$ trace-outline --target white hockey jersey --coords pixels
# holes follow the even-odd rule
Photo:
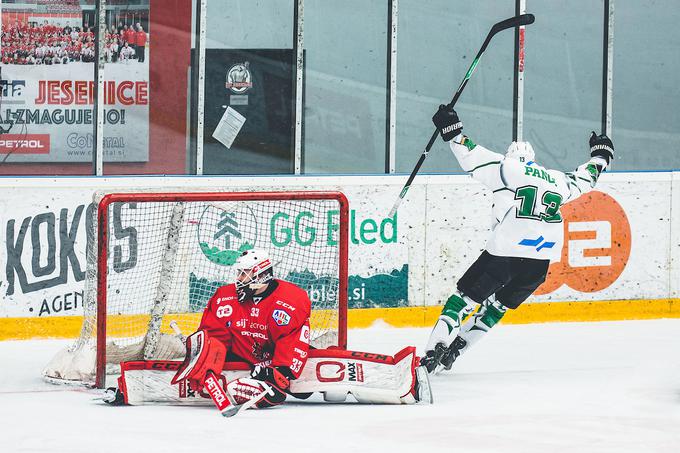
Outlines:
[[[565,203],[575,199],[594,188],[599,174],[594,161],[590,161],[580,166],[573,172],[566,173],[547,169],[533,162],[523,163],[516,159],[506,157],[475,144],[465,137],[462,144],[455,143],[463,137],[459,136],[449,142],[452,151],[463,170],[493,191],[493,202],[492,211],[494,219],[491,236],[486,245],[486,250],[493,255],[555,260],[559,260],[564,240],[563,221],[559,208]]]

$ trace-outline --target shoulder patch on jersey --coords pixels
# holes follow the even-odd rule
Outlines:
[[[228,317],[232,315],[233,311],[233,309],[231,305],[225,305],[218,307],[216,311],[216,316],[219,318]]]
[[[304,325],[301,330],[300,337],[300,341],[304,343],[309,344],[310,342],[310,330],[309,326],[305,325]]]
[[[291,317],[286,311],[279,309],[273,311],[272,316],[275,322],[278,326],[284,326],[289,324],[290,322]]]

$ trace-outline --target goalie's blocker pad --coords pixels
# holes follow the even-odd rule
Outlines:
[[[416,373],[417,359],[414,347],[406,347],[393,356],[364,352],[333,349],[310,350],[307,362],[299,378],[290,382],[290,394],[299,394],[322,392],[324,400],[333,402],[346,401],[348,393],[361,403],[386,404],[412,404],[417,402],[417,386]],[[182,365],[181,361],[135,361],[121,363],[121,375],[118,382],[126,404],[134,405],[155,404],[190,405],[212,405],[211,401],[192,388],[186,379],[178,381],[175,386],[170,382]],[[244,362],[225,362],[222,374],[227,382],[238,378],[250,376],[251,366]]]

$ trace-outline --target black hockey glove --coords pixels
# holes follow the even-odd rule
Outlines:
[[[455,110],[444,105],[440,105],[438,110],[431,119],[439,131],[443,140],[447,142],[460,134],[463,129],[463,125],[458,116]]]
[[[593,131],[592,132],[589,140],[590,152],[591,157],[598,157],[604,159],[609,167],[610,162],[613,158],[614,152],[614,147],[611,139],[604,134],[598,135]],[[604,169],[598,169],[601,171]]]
[[[293,377],[288,368],[282,367],[266,367],[256,366],[251,373],[252,378],[265,382],[272,388],[274,395],[265,395],[263,399],[257,403],[257,407],[263,408],[282,404],[286,398],[286,392],[288,391],[290,384],[289,380]]]

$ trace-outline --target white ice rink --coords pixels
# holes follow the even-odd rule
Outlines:
[[[232,419],[224,419],[211,407],[109,407],[92,400],[93,393],[45,384],[39,377],[41,368],[65,342],[61,341],[0,342],[0,452],[169,452],[320,452],[495,452],[586,453],[595,452],[680,452],[680,320],[640,321],[499,326],[457,363],[453,373],[433,378],[434,406],[379,406],[293,402],[271,410],[250,410]],[[374,328],[350,331],[350,348],[393,354],[407,343],[423,347],[429,329]]]

